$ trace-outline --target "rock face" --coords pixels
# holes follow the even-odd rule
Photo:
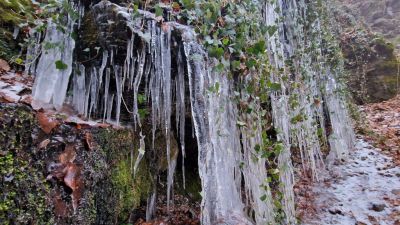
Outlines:
[[[356,103],[361,104],[371,102],[377,102],[390,99],[396,95],[398,84],[399,63],[396,57],[396,46],[387,40],[387,38],[394,41],[398,35],[400,29],[391,29],[376,25],[372,20],[372,18],[383,21],[390,15],[386,14],[389,7],[396,11],[399,4],[394,1],[367,1],[345,0],[340,0],[336,3],[338,7],[334,8],[334,14],[339,25],[337,31],[337,35],[340,39],[341,46],[345,61],[345,66],[349,74],[348,78],[349,86]],[[390,24],[398,27],[400,22],[396,20],[397,15],[392,14]],[[367,24],[362,24],[364,20]],[[381,12],[384,8],[386,11]]]
[[[394,48],[392,44],[388,43],[383,38],[378,38],[372,34],[367,32],[353,30],[349,32],[342,34],[341,41],[341,45],[345,60],[345,65],[350,74],[349,77],[349,83],[350,89],[356,102],[359,104],[370,102],[380,102],[394,97],[397,93],[398,81],[398,62],[396,57],[394,54]]]
[[[357,16],[363,19],[368,26],[375,32],[378,32],[388,39],[395,43],[397,45],[397,49],[400,49],[400,1],[396,0],[338,0],[343,3]]]

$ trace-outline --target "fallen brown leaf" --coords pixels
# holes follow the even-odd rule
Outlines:
[[[42,141],[39,145],[39,149],[45,149],[50,142],[50,139],[46,139]]]
[[[58,122],[57,120],[50,117],[46,115],[43,111],[39,111],[36,116],[39,124],[41,128],[46,134],[50,134],[53,129],[60,124]]]
[[[6,61],[2,59],[0,59],[0,70],[6,71],[6,72],[10,71],[11,68],[10,67],[7,61]]]
[[[76,156],[75,148],[73,144],[67,144],[64,150],[64,152],[59,155],[59,159],[60,163],[64,164],[71,163],[75,160]]]

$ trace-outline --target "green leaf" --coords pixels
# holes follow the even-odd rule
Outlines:
[[[262,201],[264,201],[268,198],[267,197],[264,193],[264,195],[260,197],[261,202]]]
[[[281,89],[281,84],[279,83],[268,82],[267,84],[268,88],[269,88],[273,91],[280,91]]]
[[[24,60],[20,58],[16,58],[15,60],[15,64],[16,63],[20,65],[22,65],[24,62]]]
[[[222,41],[223,45],[226,46],[229,44],[229,38],[223,38]]]
[[[220,73],[224,71],[224,65],[221,63],[220,63],[213,68],[213,72],[215,72]]]
[[[254,67],[257,63],[255,59],[248,59],[250,60],[246,61],[246,65],[249,69],[250,68]]]
[[[156,17],[162,16],[163,14],[163,9],[157,4],[155,7],[155,13]]]
[[[224,53],[224,49],[219,47],[212,47],[209,51],[209,55],[212,57],[218,58],[218,59],[222,57]]]
[[[56,68],[56,69],[60,70],[64,70],[68,68],[68,65],[63,62],[64,61],[58,60],[55,62]]]
[[[140,104],[144,104],[146,101],[146,96],[142,94],[138,94],[137,99],[138,103]]]
[[[194,8],[195,4],[196,3],[192,0],[181,0],[181,2],[183,6],[185,9],[189,9],[190,10]]]
[[[269,36],[273,36],[278,29],[278,27],[274,25],[273,26],[269,26],[267,27],[267,31],[269,35]]]
[[[262,40],[258,42],[253,46],[253,53],[255,54],[259,54],[264,52],[265,50],[265,42],[266,41]]]
[[[257,153],[261,150],[261,146],[258,144],[256,144],[254,148],[254,149]]]
[[[149,113],[150,112],[146,109],[138,109],[138,111],[140,119],[144,119]]]
[[[240,66],[240,61],[236,60],[234,61],[232,61],[231,64],[233,70],[235,70],[239,68]]]

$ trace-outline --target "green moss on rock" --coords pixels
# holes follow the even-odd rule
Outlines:
[[[133,177],[133,165],[138,153],[138,146],[139,140],[132,131],[126,129],[118,130],[102,129],[95,136],[101,149],[105,154],[111,169],[106,179],[109,182],[105,182],[98,194],[103,195],[96,198],[102,198],[101,202],[107,205],[101,205],[99,211],[104,215],[98,215],[97,223],[106,224],[111,221],[115,221],[124,222],[129,218],[134,209],[138,208],[147,198],[152,188],[152,177],[145,157],[139,165],[137,175]],[[103,198],[107,195],[106,199]]]
[[[54,220],[51,206],[49,207],[47,196],[49,192],[49,188],[46,182],[44,174],[40,170],[44,162],[40,162],[36,161],[33,152],[28,150],[31,149],[32,140],[31,133],[37,126],[33,115],[29,108],[24,106],[9,105],[1,104],[0,107],[0,189],[2,190],[0,196],[0,222],[3,224],[54,224]]]

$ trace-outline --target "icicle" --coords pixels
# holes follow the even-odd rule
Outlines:
[[[288,100],[287,96],[277,95],[277,93],[271,93],[271,100],[273,116],[273,121],[274,125],[278,131],[277,138],[281,145],[281,152],[278,157],[278,163],[279,177],[281,185],[280,191],[282,192],[283,198],[282,206],[285,213],[285,222],[288,224],[296,224],[294,197],[293,187],[294,185],[294,175],[293,168],[291,160],[291,155],[290,148],[291,150],[290,137],[290,122],[288,106]]]
[[[57,43],[61,45],[63,49],[63,51],[57,48],[46,49],[44,45],[42,48],[42,53],[37,66],[36,71],[37,76],[35,80],[32,93],[32,97],[36,100],[38,100],[44,103],[52,103],[59,110],[62,106],[65,99],[70,76],[72,71],[72,67],[73,51],[75,47],[75,42],[70,35],[73,29],[74,21],[68,16],[68,24],[66,25],[67,29],[64,33],[57,29],[57,25],[50,20],[48,24],[44,42],[51,43]],[[57,59],[61,63],[66,65],[65,69],[56,68]]]
[[[75,73],[73,77],[73,94],[72,103],[75,109],[79,114],[84,115],[85,111],[85,102],[86,84],[85,67],[81,64],[79,64]]]
[[[124,63],[123,72],[123,83],[125,83],[126,76],[127,78],[128,76],[131,84],[130,86],[132,85],[133,79],[132,74],[133,76],[133,70],[131,73],[131,63],[135,63],[133,62],[132,61],[132,56],[134,40],[134,36],[133,34],[131,38],[127,43],[127,49],[126,58]],[[133,64],[132,67],[134,66]]]
[[[92,81],[92,77],[85,74],[84,75],[86,79],[85,95],[84,98],[84,116],[87,117],[88,117],[89,105],[90,96]],[[89,72],[90,74],[90,69]]]
[[[177,60],[178,72],[176,80],[176,130],[179,131],[179,136],[181,145],[182,159],[182,167],[183,185],[184,190],[185,188],[185,152],[185,121],[186,115],[185,96],[184,63],[182,57],[182,55],[181,48],[179,48]]]
[[[278,21],[281,16],[277,13],[282,11],[282,1],[280,0],[275,3],[266,3],[264,19],[267,26],[275,26],[278,28],[278,32],[270,36],[267,36],[267,40],[269,48],[269,52],[272,65],[275,66],[275,70],[271,75],[271,83],[278,83],[281,87],[280,93],[273,92],[270,94],[273,116],[273,124],[276,130],[278,131],[277,138],[283,145],[280,155],[278,157],[278,165],[280,181],[280,190],[283,195],[282,207],[285,214],[285,222],[288,224],[296,224],[294,201],[294,195],[293,188],[294,182],[293,177],[294,177],[291,159],[291,154],[290,149],[291,145],[290,140],[290,124],[288,100],[289,96],[286,96],[286,85],[281,78],[278,72],[280,68],[284,68],[285,61],[284,56],[284,50],[280,41],[282,29],[282,24]]]
[[[157,196],[156,192],[156,188],[154,188],[153,193],[148,197],[146,209],[146,220],[147,222],[150,221],[155,212],[156,202],[156,196]]]
[[[19,35],[20,29],[18,26],[14,26],[13,37],[14,40],[17,39],[18,35]]]
[[[25,74],[31,74],[36,75],[36,70],[37,58],[39,57],[41,49],[40,41],[41,39],[41,32],[35,32],[34,30],[30,30],[29,33],[29,44],[27,50],[25,64]]]
[[[99,67],[98,76],[98,87],[96,93],[97,98],[99,98],[101,88],[102,88],[103,83],[103,79],[104,71],[107,65],[108,55],[108,51],[106,50],[103,51],[102,62],[100,69]],[[98,101],[102,103],[100,98]],[[95,109],[97,109],[97,105],[96,105]],[[103,107],[105,108],[104,105]]]
[[[124,85],[122,82],[122,72],[119,66],[114,66],[115,77],[117,93],[116,96],[116,123],[118,127],[120,123],[120,114],[122,97],[122,93],[123,85]]]
[[[90,96],[90,100],[88,116],[90,118],[92,111],[92,110],[96,110],[97,104],[97,95],[99,88],[99,80],[96,68],[92,68],[91,73],[91,77]]]
[[[329,137],[329,141],[331,149],[330,153],[327,159],[329,164],[332,165],[335,159],[345,160],[349,153],[349,150],[354,147],[355,139],[355,135],[351,125],[351,119],[349,118],[347,110],[345,105],[341,102],[341,98],[337,92],[339,89],[334,78],[333,74],[328,71],[326,73],[330,75],[326,83],[326,93],[325,97],[332,129],[332,133]]]
[[[191,108],[198,145],[199,153],[199,172],[202,183],[202,214],[201,223],[206,225],[215,223],[221,220],[229,224],[252,224],[246,218],[243,211],[243,206],[240,195],[240,184],[238,175],[240,158],[240,153],[239,134],[236,125],[236,110],[234,105],[231,101],[229,92],[231,85],[228,81],[228,78],[222,74],[213,74],[205,69],[207,64],[204,61],[204,53],[200,46],[194,43],[184,43],[185,54],[187,61]],[[219,85],[220,90],[214,93],[207,93],[206,89],[212,85]]]
[[[108,103],[107,110],[107,120],[105,121],[109,122],[112,122],[111,118],[113,109],[114,94],[110,95],[108,95],[107,105]]]
[[[173,183],[173,179],[176,163],[171,161],[170,143],[171,139],[171,134],[170,132],[171,126],[170,122],[171,118],[172,103],[171,74],[171,51],[170,47],[171,35],[171,31],[169,26],[167,26],[166,30],[161,31],[160,45],[161,49],[161,66],[162,82],[163,105],[162,103],[164,124],[166,143],[167,153],[168,169],[167,192],[167,208],[169,208],[169,205],[171,190]]]
[[[136,75],[134,80],[133,87],[134,93],[133,110],[133,114],[135,129],[137,124],[141,127],[140,117],[139,115],[138,102],[139,88],[142,78],[144,70],[144,66],[146,57],[145,56],[146,52],[145,48],[142,48],[141,54],[139,57],[139,67]]]
[[[141,134],[143,133],[141,131],[140,134],[140,141],[139,141],[140,143],[138,151],[138,155],[134,165],[133,172],[135,178],[139,164],[141,161],[145,153],[145,142],[144,140],[145,136]]]
[[[261,117],[261,108],[257,100],[253,100],[254,107],[251,114],[245,112],[240,115],[241,121],[247,125],[240,128],[243,155],[242,157],[243,163],[241,169],[243,173],[244,183],[244,189],[246,196],[248,208],[254,211],[249,213],[250,215],[254,215],[256,224],[275,224],[275,216],[272,196],[268,181],[267,171],[265,167],[266,163],[265,157],[264,159],[261,153],[257,151],[257,148],[262,150],[264,146],[262,136],[263,131],[261,125],[262,124]],[[247,102],[250,96],[249,96],[244,92],[242,92],[242,100]]]
[[[106,71],[106,76],[104,90],[104,106],[103,123],[107,117],[107,122],[109,119],[108,115],[109,113],[107,112],[113,110],[109,108],[109,102],[108,104],[109,98],[109,90],[110,78],[111,72],[110,68],[107,68]],[[111,105],[112,107],[112,104]]]

